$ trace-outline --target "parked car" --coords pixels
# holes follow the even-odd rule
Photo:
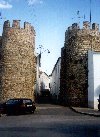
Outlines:
[[[34,113],[34,112],[36,108],[35,104],[31,99],[25,98],[13,98],[15,99],[10,99],[4,103],[3,104],[2,103],[0,107],[1,113],[4,113],[8,115],[13,114],[19,114],[30,113]]]

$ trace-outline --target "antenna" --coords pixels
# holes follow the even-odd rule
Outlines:
[[[91,0],[90,1],[90,28],[91,26]]]

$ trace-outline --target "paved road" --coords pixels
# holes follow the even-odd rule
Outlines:
[[[74,112],[68,108],[55,105],[46,105],[41,104],[43,105],[37,105],[37,109],[34,114],[25,115],[13,116],[5,116],[0,117],[0,137],[100,137],[100,118],[91,116],[82,115]]]

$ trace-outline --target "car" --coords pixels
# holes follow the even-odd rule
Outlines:
[[[15,99],[10,99],[5,102],[6,103],[1,104],[0,109],[2,114],[3,113],[4,113],[8,115],[15,114],[19,114],[30,113],[34,113],[35,109],[36,109],[35,102],[30,99],[26,98],[13,98]]]

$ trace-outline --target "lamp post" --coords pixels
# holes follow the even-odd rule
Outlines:
[[[40,52],[37,57],[38,57],[38,61],[39,65],[38,63],[39,67],[41,67],[41,54],[42,54],[47,51],[47,53],[51,53],[50,52],[48,49],[44,49],[42,45],[39,45],[39,48],[36,49],[40,49]],[[43,52],[42,50],[43,48]]]

